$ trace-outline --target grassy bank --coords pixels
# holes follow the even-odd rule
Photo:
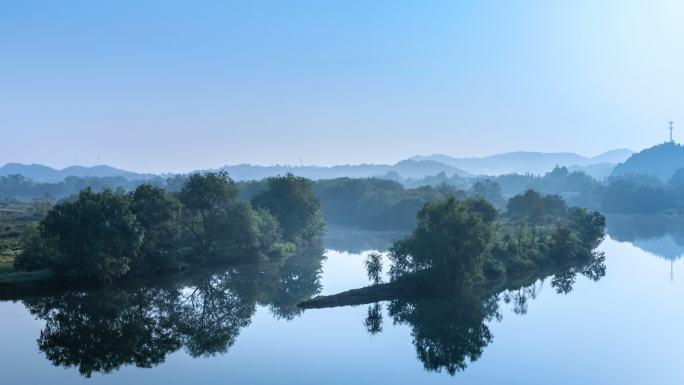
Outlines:
[[[10,200],[0,201],[0,274],[4,274],[13,271],[12,266],[14,257],[20,253],[20,239],[23,232],[28,228],[41,220],[49,207],[48,203],[40,201],[30,202]]]

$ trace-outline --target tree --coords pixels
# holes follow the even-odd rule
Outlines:
[[[368,256],[364,264],[366,268],[367,274],[369,278],[374,284],[378,284],[382,282],[382,258],[379,253],[371,252]]]
[[[558,226],[551,234],[551,241],[549,251],[551,257],[558,261],[565,261],[577,257],[581,249],[580,239],[578,237],[568,226]]]
[[[34,225],[25,230],[20,239],[21,252],[14,260],[13,265],[16,270],[31,271],[49,268],[53,263],[53,251],[50,246],[42,236],[40,226]]]
[[[590,251],[598,246],[602,242],[605,237],[606,233],[605,227],[606,221],[604,216],[596,211],[588,212],[584,209],[578,208],[571,208],[568,213],[568,218],[571,226],[577,233],[582,243],[588,251]]]
[[[550,194],[543,197],[544,210],[544,214],[551,217],[556,218],[560,218],[566,215],[567,208],[564,200],[558,195]]]
[[[266,209],[259,209],[255,210],[255,216],[258,235],[258,248],[263,255],[271,257],[285,257],[290,256],[295,252],[296,246],[290,242],[282,242],[282,230],[277,220]]]
[[[502,193],[501,188],[499,184],[489,179],[485,179],[476,182],[470,189],[470,195],[474,197],[479,197],[485,199],[495,207],[500,208],[504,208],[506,201]]]
[[[219,262],[242,257],[254,256],[259,250],[259,232],[256,214],[247,203],[238,201],[238,191],[233,182],[225,172],[210,172],[202,174],[198,173],[189,176],[178,195],[180,201],[183,205],[183,227],[186,233],[186,238],[190,240],[190,246],[195,252],[194,258],[201,262],[206,259],[212,262]]]
[[[136,257],[143,240],[143,234],[130,208],[130,201],[127,196],[116,194],[109,189],[95,194],[89,187],[80,192],[77,198],[57,204],[41,222],[41,235],[45,241],[54,246],[57,254],[51,267],[59,274],[71,279],[110,281],[127,273],[130,268],[130,264]]]
[[[181,216],[181,205],[179,201],[161,188],[146,184],[137,187],[131,195],[132,201],[131,208],[144,233],[144,239],[139,256],[134,263],[133,270],[142,273],[147,273],[178,268],[179,242],[181,230],[180,222]]]
[[[460,201],[449,197],[447,200],[427,203],[418,214],[418,224],[412,235],[395,243],[389,252],[392,263],[391,273],[394,279],[407,273],[425,271],[440,282],[452,285],[465,285],[476,281],[483,276],[483,262],[493,235],[493,223],[496,210],[488,203],[480,198]]]
[[[252,201],[254,206],[268,210],[280,223],[284,240],[299,244],[322,236],[324,225],[320,201],[314,193],[309,180],[305,178],[296,176],[289,173],[285,176],[269,177],[267,189],[254,197]]]
[[[545,214],[545,204],[542,195],[536,191],[530,189],[521,195],[517,195],[509,199],[507,206],[507,211],[508,215],[517,218],[522,218],[527,219],[534,223],[540,223],[543,221]]]

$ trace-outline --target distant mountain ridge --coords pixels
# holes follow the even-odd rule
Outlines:
[[[631,150],[619,149],[606,152],[591,158],[572,153],[513,152],[478,158],[456,158],[441,154],[426,156],[417,155],[394,164],[368,164],[323,166],[257,165],[247,164],[227,165],[219,168],[228,172],[234,180],[257,180],[290,172],[315,180],[342,177],[362,178],[369,177],[409,178],[418,179],[443,173],[448,176],[471,177],[479,175],[496,175],[512,173],[523,173],[543,174],[552,170],[556,165],[565,166],[572,171],[582,171],[599,178],[610,174],[616,164],[623,161],[633,154]],[[83,166],[73,166],[62,169],[58,169],[38,164],[8,163],[0,168],[0,176],[19,174],[38,182],[59,182],[69,176],[84,177],[122,177],[130,180],[153,178],[155,174],[145,174],[120,169],[105,165],[87,167]]]
[[[19,174],[38,182],[58,182],[64,180],[67,176],[86,177],[123,177],[129,179],[145,179],[153,176],[149,174],[143,174],[119,169],[105,165],[98,165],[89,167],[83,166],[72,166],[62,169],[57,169],[43,165],[37,164],[32,164],[28,165],[19,163],[8,163],[0,168],[0,176]]]
[[[630,149],[614,149],[592,157],[587,157],[574,153],[565,152],[557,153],[531,152],[521,151],[498,154],[484,157],[477,157],[457,158],[441,154],[411,157],[412,160],[431,160],[443,163],[466,171],[470,173],[482,175],[498,175],[512,173],[521,173],[544,174],[557,165],[564,166],[583,171],[587,171],[590,175],[598,173],[609,173],[613,166],[624,161],[634,153]],[[597,172],[589,172],[593,170]]]
[[[654,175],[664,182],[670,179],[677,169],[684,168],[684,146],[673,142],[665,142],[634,154],[623,162],[617,165],[610,176],[621,176],[631,174]]]

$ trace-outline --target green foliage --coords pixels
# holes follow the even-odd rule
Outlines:
[[[180,256],[178,248],[181,232],[181,204],[177,199],[161,188],[147,184],[142,184],[131,195],[131,209],[144,233],[144,240],[138,256],[134,263],[133,269],[136,273],[145,274],[178,268]]]
[[[183,228],[190,245],[194,252],[193,262],[222,262],[239,257],[246,257],[258,253],[260,240],[257,215],[247,203],[238,200],[238,191],[233,182],[225,172],[194,174],[189,177],[177,196],[183,205]]]
[[[676,195],[671,190],[657,182],[651,183],[647,180],[634,176],[629,176],[612,180],[603,190],[601,197],[601,207],[603,211],[611,213],[641,214],[661,212],[676,206]]]
[[[393,264],[390,274],[395,278],[407,273],[427,270],[444,282],[452,284],[468,284],[481,279],[483,272],[483,264],[494,230],[493,224],[495,209],[482,199],[468,199],[461,201],[451,198],[444,201],[427,203],[418,214],[418,224],[412,235],[395,243],[391,250],[390,258]]]
[[[451,186],[441,185],[436,187],[426,186],[415,188],[404,188],[399,182],[375,178],[338,178],[327,180],[321,180],[314,183],[314,191],[321,201],[326,222],[342,225],[349,225],[377,229],[409,229],[416,226],[416,214],[425,203],[446,198],[452,196],[461,198],[465,197],[464,193]]]
[[[312,192],[308,181],[291,176],[273,179],[262,200],[263,207],[255,209],[247,202],[239,200],[237,188],[225,172],[194,174],[186,177],[177,197],[154,185],[142,184],[129,194],[107,190],[99,193],[87,188],[77,196],[61,202],[50,209],[39,225],[29,229],[24,233],[21,243],[22,252],[14,262],[14,268],[26,271],[51,269],[61,276],[72,280],[108,282],[128,274],[148,275],[182,268],[189,265],[215,264],[239,260],[258,260],[264,257],[287,258],[295,254],[297,248],[320,237],[322,230],[320,204]],[[283,238],[283,227],[278,219],[269,209],[277,213],[289,229],[289,234],[297,243]]]
[[[605,231],[606,222],[605,217],[597,211],[590,212],[580,208],[571,208],[568,212],[568,219],[569,225],[577,234],[582,244],[585,245],[585,248],[591,250],[597,247],[606,236],[606,229]]]
[[[255,211],[255,217],[257,225],[257,230],[259,235],[258,240],[258,249],[265,255],[271,257],[287,257],[292,255],[296,250],[296,245],[291,242],[282,241],[282,231],[278,220],[274,217],[265,209],[260,208]]]
[[[307,240],[322,236],[324,225],[320,202],[313,191],[310,181],[304,178],[295,176],[291,173],[285,176],[279,176],[268,179],[268,187],[252,199],[252,204],[256,207],[266,209],[276,218],[282,229],[283,238],[287,241],[299,244]]]
[[[380,253],[371,252],[367,257],[364,263],[368,277],[374,284],[378,284],[382,282],[382,271],[383,267],[382,262],[382,257]]]
[[[513,218],[523,219],[535,224],[539,224],[544,223],[547,219],[560,217],[565,215],[566,207],[565,203],[561,197],[556,195],[548,195],[544,196],[538,192],[533,190],[527,190],[524,194],[515,196],[510,199],[507,204],[507,215]]]
[[[506,218],[496,221],[496,210],[483,199],[469,199],[461,201],[453,199],[426,204],[418,215],[418,225],[412,235],[396,242],[390,251],[391,275],[394,280],[410,275],[427,277],[429,285],[447,286],[458,285],[469,285],[483,279],[500,279],[510,275],[545,267],[554,264],[565,264],[579,260],[587,261],[593,258],[593,250],[605,238],[605,219],[601,214],[578,208],[567,209],[563,200],[556,196],[543,196],[533,190],[524,195],[512,198],[509,204],[518,219],[512,221]]]
[[[582,249],[580,238],[577,235],[572,229],[566,226],[558,226],[552,231],[550,238],[550,244],[549,253],[551,257],[558,261],[560,261],[572,259],[578,256]]]
[[[41,223],[41,236],[53,248],[56,254],[52,268],[59,274],[71,279],[110,281],[127,273],[130,269],[130,264],[136,257],[143,240],[143,233],[130,207],[130,202],[127,197],[108,190],[96,194],[91,189],[84,189],[76,199],[56,204]]]
[[[21,252],[14,260],[14,267],[16,270],[29,271],[35,271],[52,267],[54,260],[54,252],[43,237],[38,225],[33,225],[22,233],[21,242]]]

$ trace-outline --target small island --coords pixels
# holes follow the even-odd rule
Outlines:
[[[604,274],[603,255],[593,251],[605,237],[605,218],[600,213],[574,207],[568,208],[559,196],[543,194],[530,190],[508,200],[506,212],[500,215],[494,207],[482,198],[454,199],[427,203],[418,213],[418,224],[412,234],[395,242],[388,252],[390,264],[388,283],[381,283],[381,260],[378,255],[371,255],[366,264],[369,276],[374,281],[374,285],[333,295],[316,297],[299,304],[304,308],[314,308],[363,304],[429,293],[458,292],[486,287],[498,287],[503,283],[527,276],[544,276],[554,272],[569,274],[585,271],[597,275]]]

